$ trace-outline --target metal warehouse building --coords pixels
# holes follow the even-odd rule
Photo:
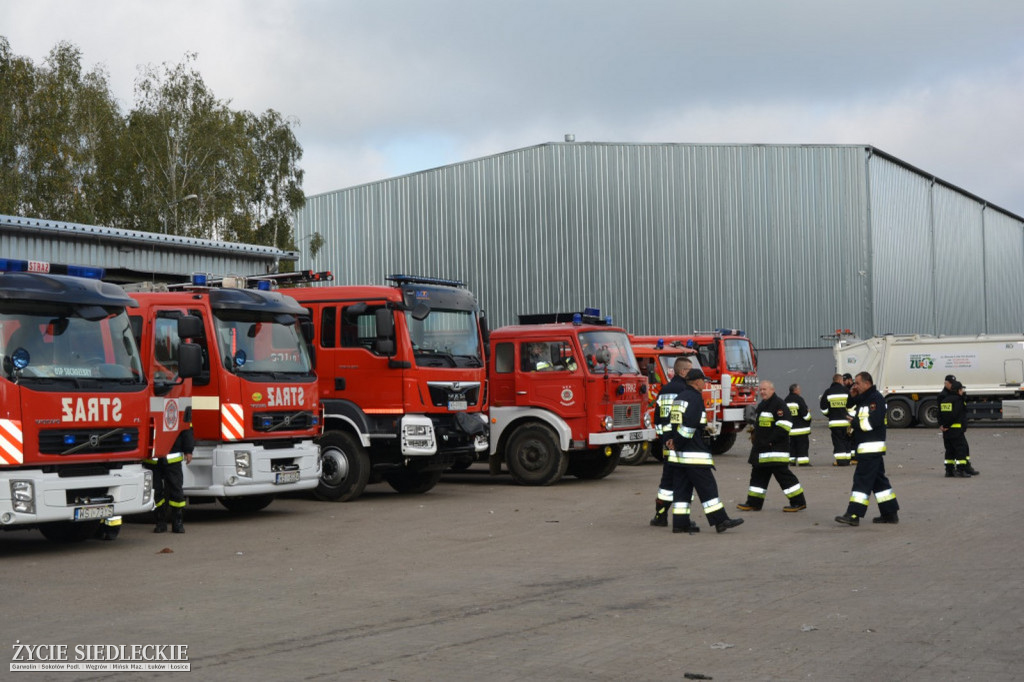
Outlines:
[[[249,275],[277,272],[280,260],[295,260],[292,254],[273,247],[233,243],[38,219],[0,215],[0,257],[16,259],[101,267],[105,268],[107,279],[121,284],[141,281],[174,282],[195,272]]]
[[[906,332],[945,334],[1021,332],[1024,312],[1024,220],[869,145],[727,145],[564,142],[549,143],[310,197],[296,216],[296,244],[319,232],[326,244],[315,260],[304,257],[298,267],[333,270],[338,283],[382,283],[385,275],[398,272],[461,279],[479,296],[493,327],[513,322],[518,313],[566,311],[596,306],[634,333],[667,334],[719,327],[745,328],[763,350],[829,346],[820,336],[841,327],[862,336]]]

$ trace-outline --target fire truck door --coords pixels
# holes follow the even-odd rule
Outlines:
[[[539,407],[555,413],[566,419],[585,416],[585,367],[569,340],[521,341],[517,346],[516,405]]]

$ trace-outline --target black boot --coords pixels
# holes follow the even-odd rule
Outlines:
[[[674,520],[672,532],[675,533],[686,533],[691,534],[700,532],[699,525],[688,519],[681,525],[676,525]]]
[[[183,510],[180,508],[175,508],[172,513],[171,528],[173,533],[184,533],[185,531],[183,524]]]
[[[669,508],[669,503],[663,501],[659,499],[656,503],[656,512],[654,517],[650,521],[650,526],[663,527],[667,527],[668,523],[667,513]]]
[[[167,525],[165,511],[166,513],[166,505],[160,505],[154,509],[155,526],[153,530],[154,533],[163,533],[167,532]]]

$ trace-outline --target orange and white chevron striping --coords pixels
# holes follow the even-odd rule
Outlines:
[[[4,419],[0,419],[0,465],[15,465],[22,464],[24,460],[23,434],[20,421]]]
[[[235,441],[244,439],[244,415],[242,405],[230,403],[221,403],[221,436],[224,441]]]

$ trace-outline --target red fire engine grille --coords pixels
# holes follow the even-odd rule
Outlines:
[[[618,404],[614,406],[613,415],[614,428],[632,428],[639,427],[641,423],[642,413],[640,402],[633,404]]]

